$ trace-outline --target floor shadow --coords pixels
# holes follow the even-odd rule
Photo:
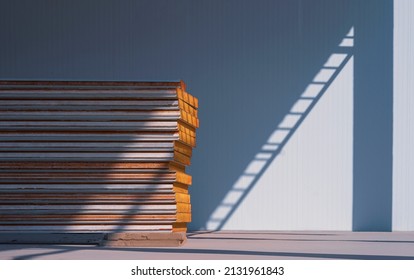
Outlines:
[[[297,236],[295,235],[306,236],[335,236],[339,234],[331,233],[301,233],[283,232],[263,231],[255,232],[237,231],[236,234],[239,235],[290,235]],[[221,235],[234,235],[235,233],[231,231],[219,231],[215,230],[213,231],[192,232],[191,232],[187,234],[187,237],[191,237],[201,235],[201,236],[212,233],[217,233]]]
[[[346,239],[331,239],[327,240],[323,239],[308,239],[286,238],[253,238],[231,237],[189,237],[190,241],[191,239],[208,240],[244,240],[269,241],[269,240],[280,241],[294,242],[298,241],[305,242],[355,242],[362,243],[360,242],[377,243],[414,243],[414,241],[409,241],[387,240],[368,240]]]
[[[185,254],[216,254],[224,256],[227,255],[234,255],[250,257],[265,256],[278,258],[282,258],[313,259],[337,259],[360,260],[414,260],[413,256],[383,255],[348,254],[313,253],[289,252],[274,252],[258,251],[236,250],[196,249],[189,249],[183,248],[177,249],[155,248],[147,248],[143,249],[139,248],[118,249],[107,248],[103,249],[95,248],[88,248],[88,250],[108,250],[116,252],[117,251],[127,251],[149,253],[165,253],[182,254],[185,258]],[[16,260],[24,260],[35,259],[44,256],[49,256],[72,251],[81,250],[85,248],[58,246],[49,246],[46,248],[57,249],[57,251],[34,254],[30,254],[13,258]]]

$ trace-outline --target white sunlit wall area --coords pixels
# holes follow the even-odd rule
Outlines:
[[[350,230],[352,226],[352,187],[353,95],[353,59],[352,50],[354,42],[354,30],[353,26],[338,45],[337,52],[330,54],[324,64],[281,122],[246,168],[211,216],[206,225],[207,230],[255,229],[260,230],[278,229],[289,230]]]
[[[393,109],[394,113],[393,126],[393,230],[398,231],[414,231],[414,226],[414,150],[413,146],[414,140],[414,58],[414,21],[412,17],[414,10],[414,1],[406,0],[394,0],[394,70]]]
[[[356,182],[354,172],[354,101],[354,35],[359,32],[353,26],[338,44],[336,51],[327,55],[325,64],[316,72],[312,80],[271,135],[235,182],[206,222],[204,229],[211,230],[279,230],[410,231],[414,230],[414,173],[411,169],[414,165],[414,102],[414,55],[412,51],[414,47],[414,22],[411,16],[414,12],[414,2],[407,0],[394,0],[392,108],[392,174],[392,187],[389,192],[375,192],[375,185],[368,195],[354,190],[355,186],[369,182]],[[383,205],[373,200],[372,205],[365,207],[371,203],[370,197],[385,196],[390,205]],[[368,211],[367,216],[360,218],[356,217],[358,211]],[[369,213],[377,210],[379,214],[370,220]],[[390,217],[380,217],[382,212],[387,216],[387,206],[390,210]],[[358,202],[356,196],[362,194]]]

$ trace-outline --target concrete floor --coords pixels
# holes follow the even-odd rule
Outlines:
[[[173,248],[107,248],[94,245],[46,245],[0,244],[0,259],[4,260],[17,259],[48,259],[87,260],[124,259],[122,260],[158,259],[285,259],[371,259],[405,259],[414,260],[414,232],[317,232],[313,231],[305,232],[277,232],[255,231],[221,231],[217,232],[193,232],[188,234],[188,241],[184,246]]]

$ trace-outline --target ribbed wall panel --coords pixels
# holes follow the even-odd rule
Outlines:
[[[413,17],[414,9],[414,2],[409,0],[394,0],[394,61],[393,76],[394,80],[393,85],[393,146],[393,222],[392,229],[395,231],[414,231],[414,174],[413,170],[414,162],[414,150],[413,146],[414,138],[414,113],[413,109],[414,103],[414,56],[413,52],[414,44],[414,21]]]

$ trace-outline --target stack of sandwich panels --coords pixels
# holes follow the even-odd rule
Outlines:
[[[0,81],[0,233],[104,233],[104,244],[126,246],[178,245],[185,241],[186,224],[191,221],[191,208],[188,187],[191,183],[191,176],[185,173],[185,167],[189,165],[196,137],[195,132],[199,124],[197,114],[198,100],[186,92],[184,82],[93,82]]]

